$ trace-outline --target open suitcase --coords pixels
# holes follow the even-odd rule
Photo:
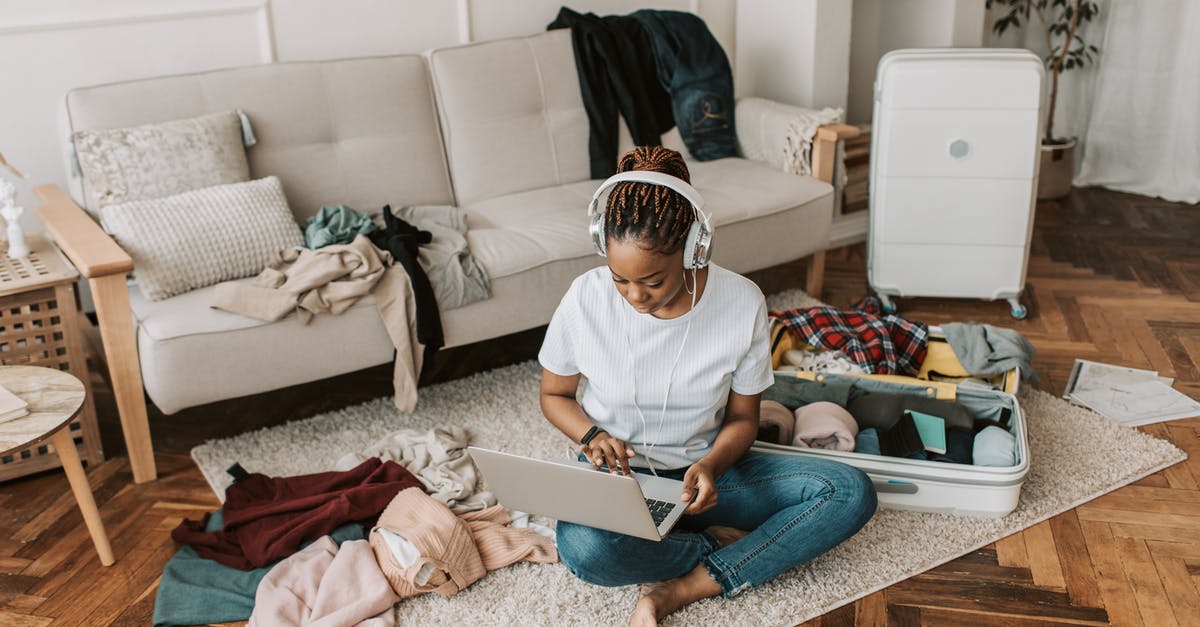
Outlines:
[[[1043,65],[1039,57],[1024,49],[918,49],[890,51],[879,62],[875,83],[870,170],[868,280],[889,312],[896,310],[892,297],[915,296],[1007,299],[1013,318],[1025,318],[1027,309],[1017,300],[1024,286],[1037,185]]]
[[[984,517],[1002,517],[1017,507],[1021,487],[1029,470],[1029,451],[1024,417],[1015,395],[1019,384],[1019,372],[1015,369],[989,380],[989,385],[971,381],[937,327],[931,327],[926,359],[917,377],[889,375],[833,375],[779,370],[784,353],[800,344],[780,323],[772,323],[772,362],[778,378],[799,376],[822,381],[848,381],[865,390],[908,394],[957,401],[978,419],[996,419],[1007,411],[1009,429],[1016,439],[1016,465],[1009,467],[989,467],[790,446],[757,441],[751,449],[767,453],[814,456],[840,461],[862,469],[870,476],[876,488],[881,506],[899,509]]]

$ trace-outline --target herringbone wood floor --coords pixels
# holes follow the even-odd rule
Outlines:
[[[1200,624],[1200,417],[1142,428],[1190,452],[1189,460],[994,544],[811,621],[809,625],[1006,625],[1099,624],[1162,626]],[[0,485],[0,625],[148,624],[161,567],[176,549],[168,534],[182,517],[197,517],[218,503],[186,453],[201,440],[302,417],[389,393],[390,371],[384,367],[324,382],[188,410],[172,417],[152,416],[161,479],[151,484],[133,485],[125,458],[117,456],[88,472],[118,559],[111,568],[100,567],[62,473],[50,472]],[[1073,359],[1081,357],[1154,369],[1176,378],[1176,388],[1200,398],[1200,208],[1100,190],[1077,190],[1064,201],[1039,205],[1026,297],[1030,319],[1013,323],[1004,304],[919,298],[901,302],[902,314],[930,323],[970,319],[1017,327],[1035,343],[1042,390],[1060,392]],[[480,365],[528,360],[536,351],[540,330],[445,353],[426,370],[424,380],[439,381],[462,375]],[[825,300],[845,307],[866,293],[863,247],[857,246],[830,255]],[[101,376],[94,376],[107,450],[119,455],[120,439],[111,397]],[[754,274],[766,292],[799,285],[803,267],[800,263]]]

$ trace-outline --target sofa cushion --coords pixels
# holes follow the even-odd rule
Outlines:
[[[298,222],[316,213],[323,204],[345,204],[363,211],[376,211],[386,204],[452,204],[449,179],[425,61],[419,54],[316,62],[278,63],[117,83],[73,90],[66,96],[66,135],[79,131],[130,126],[189,117],[215,111],[241,109],[252,123],[258,143],[247,152],[251,177],[278,176]],[[76,181],[71,188],[77,199],[89,200]]]
[[[158,199],[132,201],[103,207],[100,211],[102,225],[133,258],[141,291],[151,300],[158,300],[223,281],[255,275],[276,258],[279,251],[304,244],[304,239],[291,214],[277,177],[268,177],[260,180],[209,187]]]
[[[588,221],[585,208],[598,185],[595,181],[586,181],[510,194],[478,202],[466,207],[468,214],[468,243],[472,253],[491,279],[512,275],[551,262],[593,254],[593,248],[587,235]]]
[[[246,181],[249,175],[239,116],[233,111],[134,127],[78,131],[72,137],[79,164],[98,207],[130,201],[160,198],[200,188]]]
[[[586,207],[600,181],[586,181],[510,194],[468,204],[469,225],[468,240],[473,253],[493,279],[521,272],[545,263],[595,254],[588,235]],[[831,196],[832,187],[815,179],[787,174],[753,161],[739,158],[728,158],[713,161],[688,163],[693,184],[705,199],[705,210],[716,230],[715,250],[744,245],[723,236],[722,227],[812,205],[815,200]],[[815,214],[807,218],[819,232],[821,221],[830,221]],[[745,242],[751,251],[758,247],[753,242]]]
[[[134,289],[130,293],[131,306],[138,326],[138,347],[145,389],[157,406],[168,415],[187,407],[317,380],[390,362],[395,352],[372,297],[364,297],[340,315],[316,316],[305,326],[296,315],[270,323],[211,308],[214,285],[160,301],[150,301]]]
[[[588,148],[588,122],[582,102],[569,31],[558,30],[529,37],[497,40],[433,50],[428,55],[445,139],[448,159],[458,205],[466,207],[482,199],[581,181],[589,177]]]

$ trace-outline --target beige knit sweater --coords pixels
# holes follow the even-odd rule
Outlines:
[[[501,504],[456,516],[443,504],[415,487],[401,491],[382,513],[377,526],[370,535],[370,543],[383,574],[400,598],[407,598],[424,592],[435,591],[445,596],[453,595],[483,577],[488,572],[519,561],[550,563],[558,562],[558,554],[553,540],[536,534],[532,529],[510,527],[508,513]],[[400,564],[379,532],[379,528],[385,528],[402,536],[420,552],[420,557],[406,569]],[[418,574],[429,563],[435,568],[426,583],[417,583]]]
[[[326,246],[319,249],[281,250],[278,258],[252,280],[227,282],[216,285],[212,307],[267,321],[277,321],[295,311],[306,324],[314,314],[339,314],[347,310],[361,297],[373,292],[379,313],[396,350],[394,374],[395,406],[403,411],[413,411],[417,400],[417,382],[423,362],[423,348],[417,340],[415,302],[408,274],[401,266],[393,266],[390,253],[377,249],[366,236],[358,235],[351,244]]]

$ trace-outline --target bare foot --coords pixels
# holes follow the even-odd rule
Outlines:
[[[672,580],[642,585],[641,595],[630,618],[630,627],[646,627],[658,625],[659,620],[692,602],[719,594],[721,590],[720,585],[712,579],[703,565],[697,565],[694,569],[684,576]]]
[[[717,525],[713,525],[704,529],[717,540],[721,547],[726,547],[746,536],[749,532],[732,527]]]

